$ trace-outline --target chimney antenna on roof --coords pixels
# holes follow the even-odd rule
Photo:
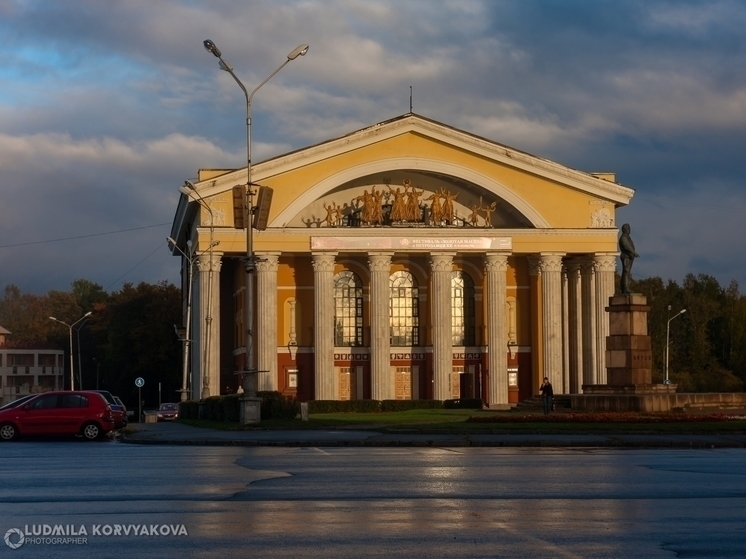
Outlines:
[[[409,113],[412,114],[413,110],[413,89],[411,85],[410,86],[410,104]]]

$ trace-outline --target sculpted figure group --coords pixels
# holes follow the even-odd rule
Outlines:
[[[370,192],[366,188],[363,194],[352,199],[352,206],[338,206],[335,201],[328,205],[325,201],[323,206],[327,213],[326,218],[320,223],[326,223],[326,227],[340,227],[343,223],[343,217],[348,208],[357,213],[361,224],[369,226],[379,226],[384,224],[383,205],[385,200],[391,203],[389,218],[394,225],[423,223],[423,211],[420,200],[425,191],[417,189],[408,178],[402,182],[404,188],[387,186],[388,192],[373,187]],[[458,193],[453,193],[442,187],[423,200],[429,203],[429,224],[435,226],[449,226],[456,224],[456,215],[453,201],[458,197]],[[472,207],[469,223],[474,227],[478,227],[480,211],[484,213],[485,227],[492,227],[491,216],[497,206],[496,201],[485,207],[480,197],[480,204]]]

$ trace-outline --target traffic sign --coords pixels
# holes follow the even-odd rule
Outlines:
[[[144,379],[142,377],[138,377],[135,381],[135,385],[139,388],[143,387],[145,383]]]

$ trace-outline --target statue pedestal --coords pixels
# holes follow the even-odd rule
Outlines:
[[[647,314],[651,310],[644,295],[635,293],[614,295],[609,300],[609,306],[605,308],[609,315],[609,335],[606,339],[606,353],[607,385],[582,385],[583,395],[572,396],[572,408],[588,411],[669,411],[671,407],[669,395],[676,392],[676,385],[652,384],[652,356],[651,341],[648,332]]]
[[[258,371],[241,371],[236,373],[242,375],[242,387],[244,392],[240,399],[240,421],[243,425],[260,423],[261,419],[261,407],[262,399],[256,396],[257,388],[257,375]]]

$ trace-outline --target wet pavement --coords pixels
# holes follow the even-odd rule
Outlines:
[[[746,449],[486,448],[352,448],[341,446],[264,446],[248,447],[123,444],[119,441],[88,442],[71,438],[62,440],[24,440],[0,445],[0,533],[7,537],[0,545],[0,556],[23,558],[77,557],[158,559],[169,557],[216,559],[261,558],[315,559],[344,558],[590,558],[741,558],[746,547]],[[192,428],[170,423],[141,433],[154,437],[158,432],[189,437]],[[78,533],[66,538],[37,536],[48,529]],[[361,431],[317,436],[359,437],[380,435]]]
[[[269,430],[227,431],[195,427],[176,422],[134,424],[123,434],[123,441],[129,443],[223,446],[358,447],[440,447],[444,448],[467,447],[581,447],[706,449],[711,448],[746,448],[746,434],[607,434],[473,433],[429,432],[419,429],[392,429],[385,433],[367,429]]]

